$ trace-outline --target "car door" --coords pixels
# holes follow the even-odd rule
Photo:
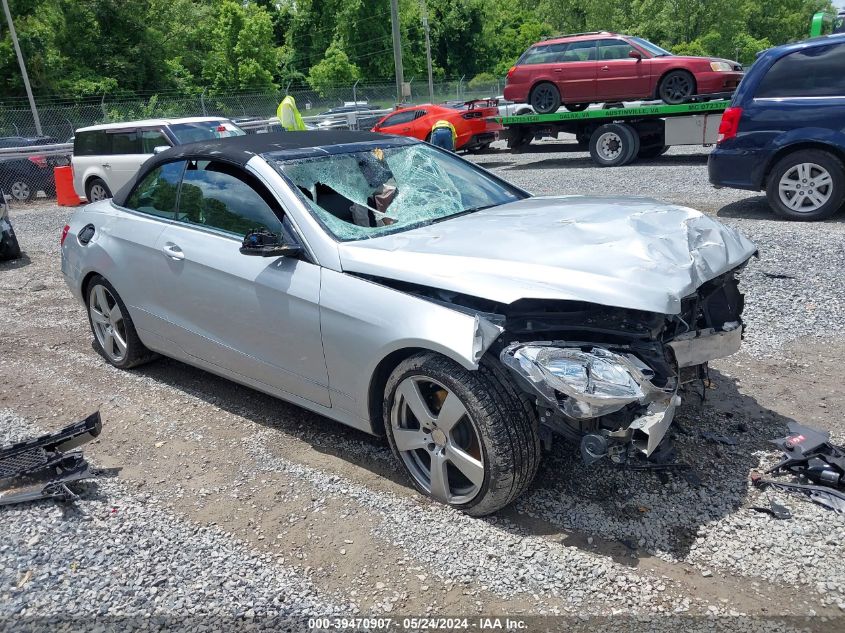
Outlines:
[[[281,210],[272,195],[256,178],[240,168],[223,162],[190,160],[187,164],[180,189],[177,219],[162,232],[157,245],[164,272],[157,278],[160,313],[167,326],[167,337],[188,354],[220,368],[278,390],[330,407],[328,380],[321,342],[319,309],[320,267],[302,258],[245,256],[238,251],[246,232],[262,228],[278,234],[283,231]]]
[[[553,75],[560,94],[562,103],[584,103],[594,101],[596,97],[596,40],[574,41],[566,45],[565,50],[559,50],[554,54]]]
[[[609,38],[598,41],[598,55],[596,87],[596,97],[598,101],[646,98],[650,93],[650,75],[649,71],[650,63],[648,59],[636,59],[629,56],[632,51],[643,55],[630,44],[621,38]]]
[[[412,124],[417,117],[419,110],[415,109],[395,113],[389,116],[378,126],[376,131],[387,134],[393,134],[405,136],[412,136],[413,128]]]

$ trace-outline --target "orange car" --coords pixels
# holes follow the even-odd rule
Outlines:
[[[498,132],[504,128],[489,118],[499,116],[495,100],[480,100],[463,103],[442,105],[426,104],[401,108],[382,118],[372,129],[375,132],[413,137],[422,140],[428,141],[433,125],[440,120],[449,121],[455,127],[457,134],[456,150],[476,150],[485,148],[498,138]]]

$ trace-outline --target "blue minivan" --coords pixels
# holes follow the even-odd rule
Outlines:
[[[721,121],[718,144],[709,157],[709,179],[715,186],[764,191],[772,208],[781,217],[799,220],[818,220],[830,217],[842,209],[845,202],[845,34],[836,34],[773,48],[762,53],[743,79]]]

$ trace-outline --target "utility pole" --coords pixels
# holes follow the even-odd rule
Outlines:
[[[36,130],[37,136],[43,136],[41,124],[32,92],[25,64],[12,19],[8,3],[8,0],[2,0],[2,2],[11,37],[21,71],[31,110]]]
[[[401,103],[403,99],[403,86],[404,80],[402,58],[401,39],[399,17],[398,0],[391,0],[391,13],[392,33],[394,56],[397,91],[397,103]]]
[[[433,78],[431,53],[430,40],[430,32],[428,20],[426,0],[421,0],[421,8],[423,28],[424,28],[428,77],[429,99],[430,103],[434,103]]]

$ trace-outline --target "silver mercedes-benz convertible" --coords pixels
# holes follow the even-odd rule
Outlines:
[[[244,136],[176,147],[153,156],[114,198],[85,206],[74,214],[62,237],[62,269],[69,287],[86,308],[97,349],[114,367],[129,368],[164,354],[286,400],[370,433],[384,434],[414,486],[424,494],[477,516],[503,508],[530,485],[538,466],[541,445],[557,434],[575,443],[585,460],[649,460],[663,441],[685,384],[705,376],[707,361],[737,352],[744,328],[737,274],[757,249],[743,235],[695,211],[642,198],[535,197],[455,155],[411,139],[356,132],[303,132]]]

